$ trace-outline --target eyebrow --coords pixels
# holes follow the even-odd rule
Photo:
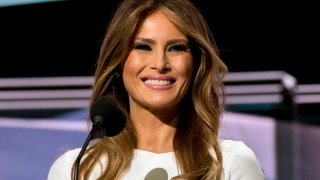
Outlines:
[[[188,44],[188,40],[184,39],[180,38],[182,39],[172,39],[167,42],[167,44],[170,44],[183,42],[187,44]],[[155,44],[155,40],[149,38],[145,38],[137,37],[136,40],[137,40],[148,43],[153,44]]]

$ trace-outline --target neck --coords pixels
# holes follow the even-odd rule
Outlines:
[[[172,112],[164,111],[150,111],[142,108],[138,108],[130,108],[130,115],[136,129],[138,137],[138,145],[137,149],[145,150],[157,153],[161,153],[173,151],[173,141],[176,130],[176,125],[179,118],[178,113],[171,111]]]

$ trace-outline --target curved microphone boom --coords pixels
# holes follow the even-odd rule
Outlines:
[[[77,158],[75,163],[74,174],[74,180],[78,180],[78,173],[81,159],[90,141],[93,138],[97,131],[101,131],[107,136],[112,137],[118,135],[124,128],[126,124],[126,119],[123,113],[117,108],[117,104],[114,101],[114,100],[109,97],[104,96],[100,96],[92,105],[90,111],[90,116],[92,123],[92,127],[88,136]]]

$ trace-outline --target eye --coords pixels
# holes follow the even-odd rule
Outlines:
[[[168,51],[171,52],[185,52],[189,51],[189,49],[188,45],[180,44],[176,45],[173,45],[168,48]]]
[[[134,49],[147,51],[151,51],[152,50],[150,46],[146,44],[142,44],[138,43],[140,44],[136,43],[138,44],[134,44]]]

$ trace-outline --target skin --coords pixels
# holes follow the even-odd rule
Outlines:
[[[134,46],[124,64],[123,73],[123,79],[125,87],[129,94],[130,114],[137,131],[138,137],[138,149],[159,153],[169,152],[173,150],[172,144],[175,131],[175,127],[179,117],[180,102],[188,91],[192,76],[193,66],[193,58],[188,43],[187,37],[178,30],[161,11],[157,11],[145,19],[134,41]]]

